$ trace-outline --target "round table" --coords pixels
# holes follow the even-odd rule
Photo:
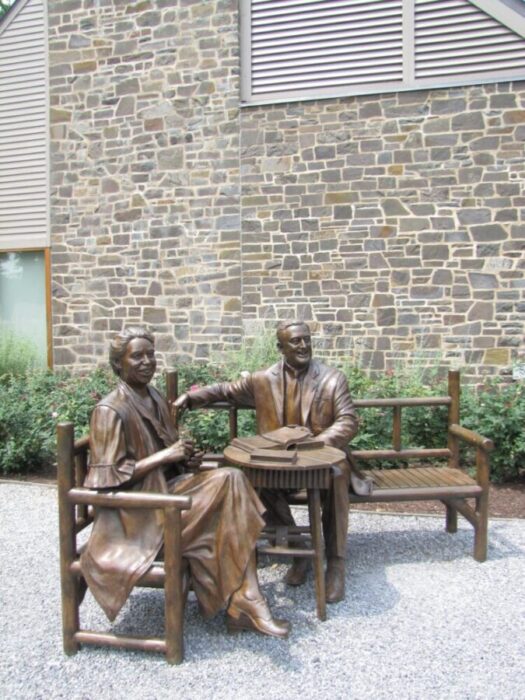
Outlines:
[[[326,620],[326,601],[324,571],[324,545],[322,535],[320,489],[329,489],[331,477],[331,467],[337,465],[346,459],[345,452],[330,446],[308,448],[307,441],[287,453],[282,450],[262,450],[257,448],[255,436],[252,450],[250,438],[243,438],[243,448],[231,444],[224,451],[224,457],[228,463],[241,467],[252,484],[255,488],[276,489],[306,489],[308,500],[309,523],[308,527],[288,527],[284,526],[264,527],[262,534],[263,539],[269,541],[268,545],[258,545],[258,551],[265,554],[276,555],[310,557],[313,561],[318,617],[322,620]]]

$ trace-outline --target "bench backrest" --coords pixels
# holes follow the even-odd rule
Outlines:
[[[459,425],[460,411],[460,372],[450,370],[448,374],[448,394],[443,396],[409,398],[363,399],[354,400],[355,406],[359,409],[369,408],[392,409],[392,449],[352,450],[352,454],[356,459],[368,461],[375,460],[397,460],[404,461],[412,459],[430,459],[443,458],[448,460],[449,467],[459,467],[459,438],[450,431],[451,425]],[[419,407],[443,407],[447,407],[447,445],[440,449],[421,448],[415,449],[404,449],[402,443],[402,412],[404,408]],[[208,407],[213,410],[227,410],[229,417],[229,437],[230,441],[238,435],[238,411],[243,410],[255,410],[251,408],[245,408],[235,407],[225,402],[218,402]],[[178,379],[176,370],[168,370],[167,375],[168,396],[171,401],[178,395]]]

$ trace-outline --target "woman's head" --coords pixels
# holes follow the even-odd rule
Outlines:
[[[130,343],[135,339],[143,339],[149,342],[154,348],[154,336],[145,328],[137,326],[131,326],[125,328],[113,338],[110,344],[109,361],[114,372],[121,377],[122,364],[122,360],[127,350]]]

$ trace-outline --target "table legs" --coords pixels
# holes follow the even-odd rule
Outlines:
[[[308,505],[312,542],[312,547],[314,551],[313,562],[318,618],[322,621],[326,620],[326,600],[324,570],[324,545],[322,533],[320,492],[318,488],[308,488]]]

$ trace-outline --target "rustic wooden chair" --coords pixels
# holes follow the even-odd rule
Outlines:
[[[164,653],[169,664],[180,664],[183,659],[183,623],[185,596],[183,582],[184,571],[181,550],[181,511],[191,507],[191,497],[148,493],[122,492],[101,493],[82,487],[87,470],[89,441],[87,437],[75,442],[73,423],[63,423],[57,426],[57,450],[58,484],[63,643],[65,653],[71,655],[77,652],[81,643]],[[155,561],[150,568],[139,580],[137,587],[163,588],[165,593],[165,638],[137,637],[84,629],[80,627],[79,609],[85,584],[81,572],[79,555],[81,550],[77,541],[78,534],[93,522],[93,511],[95,507],[116,508],[147,508],[164,509],[164,536],[163,561]]]

